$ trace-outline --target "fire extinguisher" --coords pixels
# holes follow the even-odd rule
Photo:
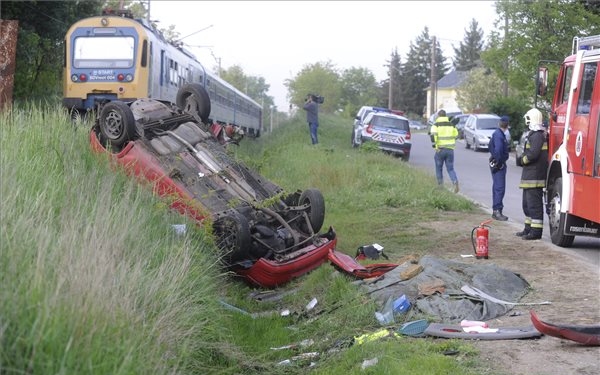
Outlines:
[[[476,259],[489,259],[489,230],[486,228],[490,228],[487,224],[491,222],[491,219],[483,222],[478,226],[474,228],[471,233],[471,239]]]

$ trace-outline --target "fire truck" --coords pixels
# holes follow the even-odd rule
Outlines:
[[[572,54],[563,60],[557,72],[557,78],[552,98],[545,99],[548,89],[548,67],[539,65],[536,86],[536,107],[548,110],[548,148],[549,162],[545,192],[546,211],[548,216],[552,243],[562,247],[571,247],[576,236],[600,237],[600,35],[584,37],[575,37],[573,41]]]

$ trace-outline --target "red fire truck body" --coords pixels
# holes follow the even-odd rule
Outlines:
[[[571,246],[575,236],[589,236],[600,237],[600,35],[591,37],[574,38],[573,47],[573,54],[565,59],[560,67],[550,111],[548,132],[549,154],[549,165],[545,189],[546,207],[549,220],[551,239],[554,244],[564,247]],[[541,68],[540,75],[544,72]]]

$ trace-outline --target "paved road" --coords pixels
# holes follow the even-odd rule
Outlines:
[[[460,193],[477,203],[491,215],[492,197],[491,186],[492,182],[488,164],[489,153],[485,151],[476,152],[466,148],[463,140],[458,140],[455,152],[455,170],[460,182]],[[515,232],[522,229],[524,217],[522,210],[522,190],[518,188],[522,168],[516,166],[514,156],[512,154],[508,163],[507,178],[507,187],[505,197],[503,201],[505,207],[503,213],[509,217],[509,223],[514,224]],[[571,248],[561,248],[552,244],[549,238],[549,231],[547,221],[547,216],[544,216],[545,226],[542,240],[546,242],[556,250],[581,258],[598,269],[600,268],[600,239],[587,237],[576,237]],[[435,175],[435,171],[433,158],[434,152],[427,133],[413,133],[411,154],[409,164],[413,166],[428,170],[431,174]],[[450,188],[450,181],[444,168],[444,181]]]

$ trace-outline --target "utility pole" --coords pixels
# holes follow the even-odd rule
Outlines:
[[[436,112],[436,103],[435,99],[436,95],[436,68],[435,64],[436,58],[435,60],[436,54],[435,55],[436,47],[436,37],[433,35],[432,40],[431,60],[430,79],[430,107],[431,111],[430,116]]]
[[[507,79],[508,73],[508,56],[507,56],[503,64],[504,66],[504,70],[505,78],[502,85],[503,87],[503,93],[504,97],[508,97],[508,83]],[[507,47],[508,29],[508,15],[506,10],[504,18],[505,19],[504,32],[504,40],[503,42],[505,47],[504,50],[507,51]]]
[[[390,59],[389,74],[389,86],[388,105],[388,109],[393,109],[393,71],[392,62]]]

